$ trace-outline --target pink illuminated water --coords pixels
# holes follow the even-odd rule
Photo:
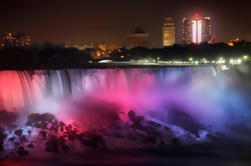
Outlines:
[[[167,123],[168,115],[168,111],[174,108],[185,112],[193,117],[206,126],[211,126],[212,129],[219,130],[226,130],[229,124],[238,124],[245,121],[249,128],[250,115],[249,110],[250,106],[247,100],[246,91],[238,87],[239,81],[239,75],[234,71],[221,72],[220,68],[210,67],[198,67],[194,68],[172,68],[150,69],[100,69],[78,70],[59,70],[37,71],[0,71],[0,109],[4,109],[23,113],[31,113],[36,112],[40,113],[49,112],[54,114],[60,119],[70,122],[74,122],[87,128],[92,127],[99,123],[106,122],[103,117],[106,117],[106,111],[114,111],[119,112],[122,119],[126,118],[126,113],[130,110],[134,110],[139,114],[162,123]]]

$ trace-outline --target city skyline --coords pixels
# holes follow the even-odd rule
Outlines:
[[[107,0],[108,1],[81,1],[77,0],[71,1],[60,1],[56,0],[52,2],[48,1],[38,1],[35,3],[29,0],[22,2],[11,1],[6,4],[7,8],[2,6],[0,11],[1,15],[2,24],[0,28],[1,33],[13,32],[13,33],[21,31],[31,36],[34,43],[41,43],[45,42],[60,43],[64,41],[90,43],[88,42],[100,43],[104,42],[110,44],[114,43],[121,44],[125,44],[125,35],[132,32],[137,27],[142,27],[149,35],[149,47],[162,47],[162,37],[163,19],[167,17],[173,17],[176,27],[176,40],[178,44],[182,42],[182,17],[189,16],[198,13],[202,16],[210,16],[212,21],[212,36],[217,36],[217,42],[226,42],[237,37],[241,39],[251,40],[250,31],[250,18],[247,17],[249,13],[248,9],[251,4],[249,0],[241,0],[237,2],[224,0],[219,2],[213,0],[204,2],[196,1],[188,2],[181,0],[177,2],[158,0],[152,5],[153,1],[149,0],[145,1],[140,0],[136,1],[126,1],[128,2]]]

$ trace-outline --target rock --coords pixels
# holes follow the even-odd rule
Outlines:
[[[34,148],[34,145],[31,143],[26,146],[29,148]]]
[[[9,138],[9,141],[14,142],[15,138],[16,137],[13,137]]]
[[[39,122],[35,122],[34,124],[34,127],[44,129],[48,129],[47,126],[47,122],[43,121]]]
[[[166,130],[170,130],[170,128],[165,126],[164,129]]]
[[[180,144],[180,142],[178,138],[174,138],[173,140],[172,138],[172,144],[176,145]]]
[[[65,127],[65,129],[67,132],[71,131],[73,127],[71,126],[73,125],[69,125]]]
[[[16,130],[14,133],[16,134],[14,135],[21,136],[23,132],[22,129],[18,129],[20,130]]]
[[[102,136],[95,133],[87,132],[83,133],[77,138],[79,138],[82,144],[93,148],[96,149],[94,148],[98,148],[99,145],[104,146],[105,146],[105,142]]]
[[[128,112],[128,116],[129,118],[132,122],[136,119],[136,115],[134,111],[132,111],[132,110]]]
[[[157,143],[157,142],[156,138],[152,136],[149,136],[145,138],[144,141],[145,143],[149,143],[153,144]]]
[[[22,143],[28,142],[27,138],[25,137],[27,136],[22,135],[24,136],[21,136],[19,139],[21,144]]]
[[[41,120],[40,115],[41,114],[35,113],[34,113],[28,116],[28,122],[27,123],[31,124],[37,122],[39,122]]]
[[[147,121],[147,123],[151,126],[156,128],[161,127],[161,124],[151,121]]]
[[[47,136],[47,132],[45,131],[40,131],[39,135],[40,134],[42,136],[43,140],[45,140]]]
[[[3,145],[4,144],[0,143],[0,152],[3,151]]]
[[[67,136],[69,140],[73,140],[77,138],[77,131],[76,130],[72,130],[72,131],[65,132],[65,133]]]
[[[46,145],[45,150],[48,152],[54,153],[58,153],[59,151],[59,146],[58,145],[59,141],[55,136],[51,136],[51,138],[47,141],[45,145]]]
[[[33,122],[31,121],[27,121],[25,125],[28,126],[33,126]]]
[[[210,133],[209,133],[206,135],[208,139],[215,141],[219,140],[219,138],[215,136]]]
[[[38,128],[44,129],[48,129],[47,127],[48,123],[51,123],[55,121],[56,120],[54,116],[52,114],[48,113],[41,114],[35,113],[32,114],[28,116],[28,121],[26,123],[27,126],[32,126]]]
[[[59,123],[60,131],[63,132],[64,130],[65,125],[66,127],[65,122],[64,124],[61,120]]]
[[[144,121],[144,117],[142,116],[136,116],[135,112],[131,110],[131,111],[128,112],[128,116],[131,121],[135,123],[142,123],[140,122]]]
[[[66,140],[62,137],[59,138],[59,143],[61,147],[61,149],[65,152],[69,152],[70,150],[70,149],[66,144]]]
[[[53,115],[49,113],[45,113],[40,116],[41,121],[45,121],[50,123],[55,119],[54,115]]]
[[[140,142],[145,139],[146,136],[141,133],[135,132],[131,133],[129,133],[127,134],[127,138],[133,141],[139,141]]]
[[[200,137],[199,132],[200,130],[204,130],[206,128],[194,118],[190,115],[184,111],[183,111],[177,107],[174,107],[168,111],[168,117],[167,115],[168,123],[170,124],[178,126],[186,130],[191,132],[192,133],[197,137],[199,138]]]
[[[24,149],[25,148],[21,146],[21,147],[18,148],[17,153],[21,156],[25,156],[29,154],[29,152]]]
[[[105,135],[112,137],[117,138],[121,138],[125,137],[121,134],[117,132],[112,132],[114,133],[107,134]]]
[[[57,133],[58,133],[58,126],[56,125],[52,125],[50,128],[50,132]]]
[[[161,133],[156,130],[156,129],[151,126],[144,126],[142,130],[146,132],[149,136],[161,136]]]
[[[6,136],[8,135],[4,134],[4,130],[0,125],[0,153],[3,149],[3,144],[4,140],[8,137]]]

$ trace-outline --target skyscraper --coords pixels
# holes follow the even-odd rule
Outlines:
[[[188,17],[183,18],[182,24],[183,26],[182,36],[183,44],[188,44],[193,43],[198,44],[202,42],[209,42],[211,39],[212,28],[210,22],[210,17],[201,18],[197,13],[191,18],[186,18]]]
[[[206,17],[204,18],[203,31],[203,42],[209,42],[211,40],[212,36],[211,34],[212,32],[211,21],[210,23],[211,19],[210,17]]]
[[[163,44],[164,48],[166,46],[171,46],[175,44],[175,23],[173,22],[173,18],[171,17],[167,17],[169,18],[165,18],[165,20],[163,28]]]
[[[191,24],[190,20],[186,17],[184,17],[182,21],[182,38],[183,44],[190,44],[191,42]]]

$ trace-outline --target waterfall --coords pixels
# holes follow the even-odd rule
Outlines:
[[[234,87],[234,81],[233,71],[224,72],[215,67],[183,67],[179,68],[171,67],[169,68],[144,68],[122,69],[83,69],[61,70],[46,70],[24,71],[0,71],[0,109],[5,109],[9,111],[20,111],[25,110],[31,112],[50,112],[63,116],[72,117],[72,112],[81,111],[88,108],[79,109],[75,107],[77,102],[83,108],[89,102],[97,104],[102,101],[112,105],[115,104],[119,108],[121,112],[126,112],[130,110],[136,110],[138,114],[143,114],[148,117],[157,119],[165,123],[168,115],[168,110],[175,108],[181,109],[197,119],[206,125],[212,125],[220,128],[235,116],[233,122],[239,122],[243,114],[247,115],[250,107],[242,90]],[[246,121],[250,119],[248,115],[244,120]]]

